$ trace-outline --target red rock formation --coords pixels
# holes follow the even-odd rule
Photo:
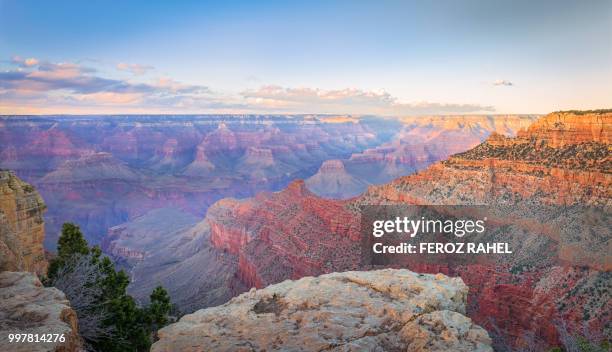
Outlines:
[[[210,240],[213,245],[217,248],[230,251],[230,253],[238,255],[241,248],[243,248],[251,239],[245,228],[233,228],[230,226],[225,226],[214,221],[209,221],[211,235]]]
[[[606,144],[612,143],[612,124],[610,113],[580,113],[576,114],[559,112],[550,114],[530,125],[528,129],[517,134],[519,138],[529,139],[534,138],[539,141],[546,141],[551,147],[556,148],[562,147],[568,145],[590,142],[594,142]]]
[[[550,114],[513,139],[493,134],[486,142],[467,152],[459,154],[420,173],[397,180],[385,186],[371,188],[363,197],[366,203],[461,204],[472,202],[493,205],[507,202],[520,205],[523,200],[534,201],[545,206],[562,206],[581,205],[606,206],[612,197],[612,163],[608,138],[612,125],[612,113],[579,115],[569,114]],[[526,231],[543,235],[559,246],[557,260],[543,267],[524,270],[518,274],[499,269],[467,266],[456,271],[470,287],[471,317],[491,331],[498,329],[508,345],[517,346],[529,344],[531,338],[555,345],[559,343],[558,320],[565,320],[569,325],[580,326],[587,324],[600,327],[595,331],[603,331],[606,307],[610,300],[609,294],[603,294],[594,281],[605,280],[605,272],[610,270],[609,251],[604,243],[580,233],[580,241],[569,244],[559,228],[542,226],[536,219],[510,219],[509,215],[498,219],[522,227]],[[536,260],[546,254],[535,250],[530,254]],[[585,295],[586,290],[600,292],[597,296]],[[568,271],[576,275],[574,279],[567,279]],[[571,268],[590,267],[582,272]]]
[[[211,229],[211,242],[216,248],[223,249],[240,256],[239,276],[246,282],[261,288],[283,277],[296,278],[306,275],[316,275],[326,271],[326,267],[355,267],[356,258],[350,259],[338,256],[343,247],[351,247],[358,239],[358,224],[352,214],[344,208],[344,203],[320,199],[307,190],[303,181],[295,181],[284,191],[276,193],[263,193],[252,199],[241,201],[228,199],[218,202],[208,210],[207,219]],[[257,241],[252,241],[256,235]]]

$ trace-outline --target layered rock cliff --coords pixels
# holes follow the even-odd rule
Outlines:
[[[70,307],[69,303],[64,294],[56,288],[44,287],[39,280],[33,273],[4,271],[0,273],[0,351],[27,352],[72,352],[81,351],[82,342],[78,334],[77,315]],[[9,341],[9,334],[37,334],[39,339],[52,340],[46,342],[20,341],[22,342]]]
[[[612,112],[571,113],[549,114],[513,138],[493,134],[483,143],[466,152],[457,154],[422,171],[381,186],[370,187],[362,196],[348,201],[323,200],[304,190],[302,182],[295,182],[283,192],[262,194],[245,201],[225,200],[212,207],[206,218],[214,232],[212,245],[227,250],[239,257],[237,275],[246,286],[262,287],[286,279],[360,267],[359,227],[361,207],[365,205],[401,204],[485,204],[493,227],[517,252],[488,264],[467,263],[459,266],[438,265],[422,262],[405,262],[406,267],[423,272],[441,272],[461,276],[470,288],[468,315],[493,333],[499,347],[525,347],[538,342],[537,349],[558,345],[566,325],[573,335],[586,329],[604,338],[611,339],[608,308],[611,301],[609,271],[610,208],[612,196],[612,149],[609,138],[612,127]]]
[[[600,338],[611,339],[607,305],[611,303],[609,273],[611,267],[609,241],[611,237],[610,208],[612,197],[612,147],[609,136],[612,131],[612,112],[584,113],[555,113],[545,116],[513,138],[494,135],[478,146],[412,176],[399,179],[387,185],[372,188],[360,199],[362,204],[485,204],[499,223],[513,227],[506,239],[513,248],[522,250],[496,267],[472,265],[444,270],[460,275],[470,287],[471,317],[490,331],[497,331],[499,343],[514,346],[526,346],[537,340],[544,342],[539,348],[559,344],[566,326],[574,326],[573,335],[587,330]],[[432,271],[425,265],[421,270]]]
[[[46,207],[42,199],[32,186],[22,181],[10,171],[0,171],[0,271],[10,270],[15,271],[27,271],[36,273],[40,275],[46,274],[47,264],[43,246],[43,242],[45,234],[43,216]]]
[[[409,350],[414,351],[492,351],[490,339],[486,331],[472,322],[465,314],[467,288],[460,279],[447,277],[443,275],[423,275],[404,270],[387,269],[378,271],[333,273],[317,277],[308,277],[295,281],[287,281],[258,290],[252,290],[237,297],[222,306],[200,310],[159,331],[160,340],[152,346],[152,351],[200,351],[204,350],[223,351],[367,351]]]
[[[356,269],[356,261],[352,253],[358,252],[358,224],[353,221],[354,217],[344,206],[342,202],[318,198],[307,189],[303,181],[294,181],[284,191],[273,193],[262,193],[251,199],[245,200],[226,199],[217,203],[209,209],[206,219],[210,227],[210,238],[212,245],[216,248],[228,251],[239,258],[239,269],[237,274],[248,287],[261,287],[287,279],[296,279],[304,276],[319,275],[326,272]]]
[[[403,125],[391,141],[359,153],[355,153],[345,160],[333,160],[331,165],[323,164],[319,172],[306,181],[309,189],[318,195],[328,198],[344,199],[356,196],[366,191],[368,185],[386,183],[396,178],[407,175],[423,169],[434,163],[444,159],[453,154],[465,151],[481,143],[492,133],[514,136],[520,130],[528,126],[538,117],[534,115],[475,115],[473,116],[426,116],[401,118]]]

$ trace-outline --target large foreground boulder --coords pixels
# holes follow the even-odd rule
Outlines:
[[[458,278],[452,278],[442,275],[417,274],[407,270],[386,269],[377,271],[333,273],[316,277],[306,277],[296,281],[286,281],[258,290],[253,289],[220,306],[201,310],[185,316],[178,322],[159,330],[160,340],[153,345],[152,351],[319,351],[492,351],[490,338],[485,330],[472,323],[471,319],[464,315],[468,287]]]

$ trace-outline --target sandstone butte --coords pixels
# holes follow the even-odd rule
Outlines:
[[[490,339],[486,331],[472,322],[465,314],[468,288],[459,278],[450,278],[441,274],[434,275],[418,274],[405,270],[386,269],[376,271],[335,273],[314,277],[306,277],[296,281],[289,280],[257,290],[253,289],[220,306],[204,309],[188,315],[159,331],[160,340],[152,346],[152,352],[173,351],[397,351],[492,351]]]
[[[408,261],[404,267],[420,272],[443,273],[462,277],[470,289],[467,314],[490,332],[500,346],[523,347],[539,342],[541,349],[559,345],[565,334],[587,331],[609,340],[611,335],[609,308],[611,303],[609,244],[611,224],[609,213],[612,197],[612,111],[589,112],[562,112],[546,115],[512,138],[493,133],[485,142],[468,151],[457,154],[424,170],[380,186],[372,186],[361,196],[344,201],[323,199],[309,192],[302,181],[296,181],[279,193],[263,193],[246,200],[224,199],[210,207],[205,220],[210,226],[210,241],[214,247],[236,256],[239,262],[235,276],[247,286],[260,288],[285,280],[339,271],[372,269],[360,264],[360,206],[376,204],[485,204],[489,208],[492,222],[505,232],[506,238],[517,254],[486,265],[473,263],[455,267]],[[599,210],[598,217],[581,216],[578,211],[565,218],[559,210],[585,206]]]
[[[56,288],[44,288],[36,275],[44,275],[48,266],[43,249],[44,231],[43,213],[46,207],[40,196],[32,186],[22,181],[9,171],[0,171],[0,351],[57,351],[68,352],[81,350],[81,340],[78,334],[77,316],[63,293]],[[50,334],[64,334],[65,342],[29,343],[10,343],[7,336],[12,333]]]

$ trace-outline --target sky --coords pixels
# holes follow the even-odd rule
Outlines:
[[[612,0],[568,1],[429,0],[415,1],[127,1],[54,1],[0,0],[0,114],[229,113],[311,113],[388,115],[545,113],[558,110],[612,108]]]

